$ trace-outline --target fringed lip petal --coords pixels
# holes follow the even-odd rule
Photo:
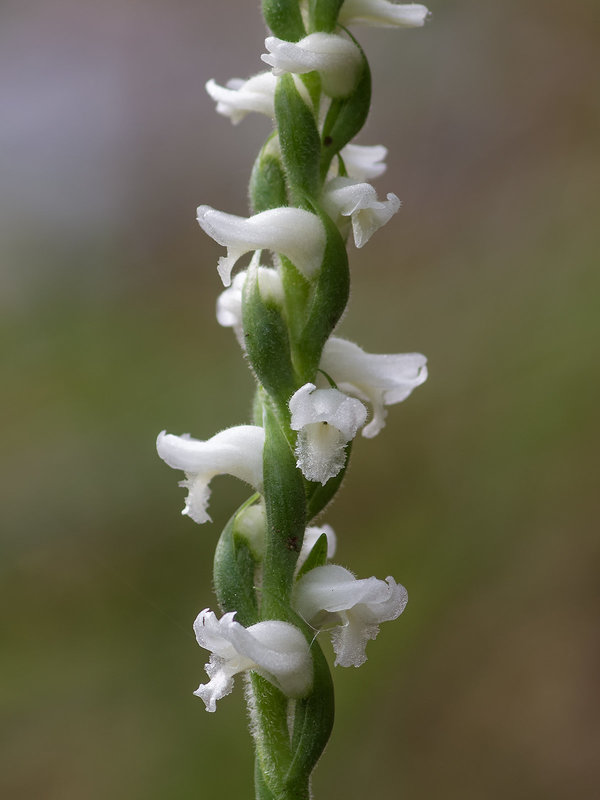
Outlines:
[[[408,598],[406,590],[390,576],[384,581],[372,577],[365,579],[356,579],[352,573],[339,565],[325,565],[309,571],[296,584],[294,595],[294,605],[299,614],[310,624],[320,627],[332,628],[332,638],[337,664],[344,666],[358,666],[366,661],[366,643],[377,636],[380,622],[396,619],[404,611]]]
[[[157,450],[159,455],[170,467],[185,471],[186,479],[179,484],[189,489],[183,513],[200,523],[210,520],[207,509],[210,492],[209,484],[212,478],[219,474],[229,474],[250,484],[259,492],[262,488],[262,455],[264,443],[264,428],[248,425],[229,428],[204,441],[193,439],[188,435],[178,436],[161,431],[157,440]]]
[[[215,712],[217,700],[230,693],[233,688],[233,678],[236,674],[249,670],[257,671],[289,697],[302,697],[309,691],[313,676],[312,661],[307,641],[300,630],[287,622],[276,620],[263,621],[245,628],[234,620],[235,612],[226,613],[220,620],[208,609],[204,609],[193,624],[198,644],[212,653],[206,671],[210,679],[209,684],[201,684],[194,694],[202,698],[208,711]]]
[[[292,429],[298,431],[297,445],[295,451],[298,465],[306,479],[324,484],[331,478],[338,474],[345,464],[345,446],[355,435],[366,420],[366,408],[358,399],[349,397],[336,389],[317,389],[314,384],[309,383],[298,389],[289,401]]]

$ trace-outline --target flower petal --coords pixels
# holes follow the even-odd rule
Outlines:
[[[303,74],[314,71],[320,72],[324,92],[331,97],[345,97],[355,88],[362,62],[360,52],[352,40],[343,35],[317,32],[313,33],[294,43],[271,36],[265,40],[265,46],[269,52],[260,56],[263,61],[273,67],[273,74],[279,76],[285,73]]]
[[[186,478],[180,485],[187,487],[189,491],[183,512],[199,523],[211,520],[206,511],[210,492],[208,484],[216,474],[230,474],[250,484],[259,492],[262,488],[262,455],[264,443],[264,428],[248,425],[229,428],[204,441],[193,439],[188,435],[178,436],[161,432],[157,440],[157,450],[160,457],[172,468],[184,470]]]
[[[213,80],[209,80],[206,84],[206,91],[217,104],[216,108],[217,112],[230,118],[233,124],[237,124],[250,112],[256,112],[274,118],[274,97],[277,80],[271,71],[266,71],[258,74],[245,81],[238,79],[231,79],[225,87],[219,85]]]
[[[388,222],[391,217],[399,210],[401,203],[398,197],[392,193],[388,193],[386,201],[379,201],[375,190],[369,183],[358,183],[349,178],[338,177],[329,181],[325,187],[323,197],[325,209],[333,216],[350,216],[352,220],[353,234],[356,247],[361,249],[378,229]]]
[[[299,431],[296,448],[297,464],[307,479],[325,484],[330,478],[338,474],[343,467],[346,459],[345,446],[355,435],[366,419],[366,410],[363,404],[355,398],[351,398],[336,389],[316,389],[315,385],[309,383],[300,388],[289,401],[291,416],[291,429]]]
[[[231,282],[231,271],[239,258],[246,253],[254,250],[268,249],[286,256],[301,273],[310,278],[320,269],[326,241],[325,231],[322,223],[316,215],[302,209],[285,207],[266,210],[248,218],[241,217],[216,210],[208,206],[200,206],[197,210],[197,218],[202,229],[218,243],[228,248],[228,255],[219,260],[218,270],[225,286],[229,286]]]
[[[358,145],[349,143],[340,152],[347,173],[350,178],[359,182],[372,180],[383,174],[387,169],[385,161],[388,151],[386,147],[382,145],[366,146]]]
[[[400,4],[386,0],[345,0],[341,8],[338,19],[339,24],[344,25],[359,23],[380,27],[418,27],[423,26],[429,14],[428,8],[421,4]]]
[[[194,625],[197,640],[201,647],[212,651],[206,671],[210,679],[208,684],[201,685],[194,693],[203,699],[209,712],[216,709],[216,701],[230,692],[233,687],[233,675],[250,669],[260,673],[289,697],[301,697],[307,693],[312,683],[313,668],[308,643],[300,630],[289,623],[277,620],[264,621],[245,628],[234,620],[235,612],[226,613],[219,621],[213,612],[206,609],[198,615]]]
[[[377,636],[380,622],[396,619],[404,609],[408,600],[405,588],[389,577],[384,582],[373,577],[360,580],[356,579],[351,572],[337,565],[325,565],[311,570],[297,582],[294,593],[294,604],[297,611],[308,623],[318,627],[335,626],[332,632],[332,640],[336,657],[336,665],[347,666],[360,666],[366,659],[366,643]]]
[[[330,337],[324,347],[320,364],[321,369],[331,376],[339,387],[350,394],[371,402],[373,409],[373,416],[368,425],[363,428],[362,435],[368,438],[375,436],[384,426],[386,413],[384,406],[394,404],[407,398],[413,390],[427,379],[427,359],[420,353],[398,354],[369,354],[352,342],[336,337]]]

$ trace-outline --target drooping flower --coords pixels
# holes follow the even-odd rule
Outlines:
[[[231,119],[232,124],[237,125],[249,112],[256,112],[274,118],[274,97],[276,85],[276,77],[269,71],[260,73],[246,80],[235,78],[229,80],[225,86],[221,86],[211,79],[205,85],[206,90],[212,99],[217,103],[216,108],[217,112]]]
[[[336,389],[317,389],[315,384],[308,383],[295,392],[289,402],[292,429],[298,431],[296,450],[297,465],[308,480],[320,482],[324,484],[332,477],[338,474],[345,464],[345,446],[355,436],[357,431],[365,422],[367,411],[361,402]]]
[[[235,275],[230,286],[221,293],[217,299],[216,312],[217,320],[220,325],[233,328],[235,334],[241,347],[245,349],[242,325],[242,295],[248,271],[244,269]],[[258,280],[260,293],[264,300],[273,302],[283,307],[284,297],[284,292],[281,278],[277,270],[273,268],[258,266]]]
[[[326,524],[315,526],[310,526],[306,528],[296,567],[296,571],[303,565],[317,541],[325,533],[327,540],[327,558],[330,559],[334,556],[337,544],[337,537],[332,527]]]
[[[385,162],[388,150],[385,146],[381,145],[366,146],[348,143],[339,153],[343,160],[347,173],[350,178],[360,182],[372,180],[382,175],[387,169]]]
[[[171,467],[185,471],[186,479],[178,484],[189,489],[182,514],[189,515],[197,524],[211,520],[206,510],[210,494],[209,484],[212,478],[220,474],[229,474],[250,484],[259,492],[262,488],[262,458],[264,442],[264,428],[251,425],[244,425],[229,428],[204,441],[193,439],[188,435],[178,436],[161,432],[157,440],[157,450],[160,457]]]
[[[371,403],[372,407],[372,420],[362,429],[362,435],[368,438],[374,437],[384,426],[387,413],[385,407],[402,401],[408,397],[414,389],[427,379],[426,357],[419,353],[397,354],[369,354],[352,342],[336,337],[330,337],[324,347],[320,364],[321,369],[332,378],[341,390]]]
[[[198,644],[212,653],[205,669],[210,679],[207,684],[201,684],[194,694],[204,701],[208,712],[216,711],[216,701],[230,693],[233,688],[235,674],[249,670],[256,671],[277,687],[288,697],[297,698],[304,696],[312,686],[313,670],[308,643],[299,629],[284,621],[270,620],[257,623],[246,628],[234,620],[235,612],[225,613],[220,621],[210,609],[204,609],[195,620],[194,629]]]
[[[259,73],[246,80],[235,78],[230,79],[225,86],[221,86],[211,79],[205,85],[206,91],[216,103],[216,112],[231,119],[232,124],[237,125],[249,113],[254,112],[263,114],[271,118],[275,117],[274,100],[277,79],[272,71]],[[296,87],[306,102],[310,103],[310,98],[307,88],[300,79],[295,79]]]
[[[331,97],[343,97],[348,95],[356,85],[362,61],[360,51],[350,38],[340,34],[312,33],[295,43],[282,40],[275,37],[267,37],[264,44],[269,52],[260,56],[263,61],[273,67],[273,75],[279,76],[285,73],[303,74],[317,70],[321,77],[323,91]]]
[[[392,216],[399,210],[401,204],[399,198],[393,193],[388,193],[386,201],[378,201],[375,188],[369,183],[360,183],[346,177],[337,177],[330,180],[324,188],[323,203],[326,211],[335,219],[342,217],[351,217],[354,240],[357,248],[363,247],[377,230],[389,221]]]
[[[429,14],[428,10],[424,5],[412,3],[408,4],[401,4],[387,0],[344,0],[339,14],[338,21],[341,25],[349,25],[355,23],[360,23],[378,27],[418,27],[423,26]]]
[[[294,605],[299,614],[312,626],[319,629],[331,629],[331,637],[336,657],[335,664],[342,666],[359,666],[366,661],[366,643],[377,637],[380,622],[396,619],[403,611],[407,603],[407,593],[404,587],[398,584],[390,577],[383,581],[376,578],[356,579],[353,574],[341,566],[325,565],[309,571],[297,582],[294,592]]]
[[[316,215],[302,209],[291,207],[283,207],[267,210],[247,218],[225,213],[204,205],[197,208],[197,218],[200,225],[205,232],[220,244],[227,247],[227,256],[219,258],[218,271],[225,287],[231,284],[231,272],[238,259],[248,252],[263,249],[267,249],[286,256],[305,277],[311,278],[321,267],[326,238],[323,224]]]

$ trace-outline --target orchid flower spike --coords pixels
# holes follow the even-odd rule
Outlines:
[[[317,70],[321,77],[323,91],[331,97],[344,97],[351,93],[357,82],[363,59],[358,48],[346,35],[321,33],[312,33],[295,43],[268,36],[264,43],[269,52],[260,56],[263,61],[273,67],[273,74],[278,77],[285,73],[303,74]]]
[[[429,15],[429,11],[424,5],[412,3],[408,4],[400,4],[386,0],[344,0],[339,14],[338,21],[340,25],[350,25],[354,23],[359,23],[379,27],[420,27],[424,25],[426,19]]]
[[[373,577],[359,580],[349,571],[338,565],[325,565],[311,570],[297,581],[294,593],[294,605],[299,614],[310,624],[319,629],[334,627],[330,634],[336,658],[335,665],[358,667],[366,661],[366,643],[377,636],[381,622],[397,619],[407,604],[407,593],[404,587],[398,584],[390,577],[383,581]]]
[[[285,255],[301,273],[310,278],[320,269],[325,247],[326,237],[322,222],[316,215],[302,209],[291,207],[283,207],[266,210],[248,218],[241,217],[216,210],[208,206],[204,205],[197,208],[197,218],[200,225],[205,232],[220,244],[227,247],[227,256],[219,258],[218,271],[225,287],[231,285],[231,272],[237,260],[247,252],[263,249],[267,249]]]
[[[234,277],[231,285],[220,294],[217,300],[216,313],[218,323],[224,327],[232,327],[241,347],[245,349],[242,320],[242,295],[247,276],[247,269],[237,273]],[[259,290],[264,300],[273,302],[282,307],[284,303],[284,292],[281,278],[277,269],[258,266],[258,278]]]
[[[274,97],[277,80],[271,71],[259,73],[245,81],[238,78],[229,79],[225,87],[218,84],[212,79],[207,82],[205,88],[210,97],[217,103],[216,112],[230,118],[232,124],[237,125],[249,112],[257,112],[272,118],[274,117]]]
[[[346,459],[345,446],[355,436],[357,431],[365,423],[367,412],[365,406],[359,401],[346,395],[337,389],[317,389],[315,384],[307,383],[294,393],[289,402],[289,407],[291,414],[291,428],[299,432],[295,452],[297,459],[297,465],[307,479],[325,484],[328,480],[338,474],[343,467]]]
[[[387,169],[385,161],[388,151],[386,147],[382,145],[365,146],[354,144],[347,144],[340,152],[348,176],[356,181],[362,182],[372,180],[382,175]]]
[[[426,357],[419,353],[399,354],[373,354],[367,353],[354,343],[337,337],[330,337],[324,347],[320,364],[320,368],[332,378],[341,390],[372,404],[372,420],[362,429],[362,435],[368,438],[376,436],[385,425],[386,412],[384,407],[400,402],[407,398],[413,390],[427,379]]]
[[[312,684],[313,676],[312,661],[307,641],[299,629],[287,622],[276,620],[263,621],[246,628],[234,620],[235,612],[225,613],[220,621],[210,609],[204,609],[195,620],[194,629],[198,644],[212,653],[205,669],[210,679],[207,684],[201,684],[194,694],[204,701],[208,712],[216,711],[216,701],[230,693],[234,686],[233,676],[251,669],[259,673],[289,697],[298,698],[307,694]]]
[[[336,220],[341,216],[351,218],[355,244],[357,248],[363,247],[377,230],[389,221],[392,216],[399,210],[401,204],[399,198],[394,193],[388,193],[386,201],[378,201],[376,190],[368,183],[357,183],[353,179],[345,177],[335,177],[326,184],[323,196],[323,203],[326,211]]]
[[[157,450],[159,455],[170,467],[184,471],[187,478],[178,485],[189,489],[182,514],[189,515],[196,523],[203,523],[210,520],[207,509],[210,492],[209,484],[212,478],[220,474],[230,474],[250,484],[259,492],[262,488],[262,461],[264,441],[264,428],[251,425],[244,425],[225,429],[208,440],[204,441],[193,439],[188,435],[178,436],[161,432],[157,440]]]

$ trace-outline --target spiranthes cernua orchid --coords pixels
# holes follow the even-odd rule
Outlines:
[[[320,517],[341,486],[357,433],[371,439],[383,429],[388,407],[406,399],[427,377],[426,358],[419,353],[373,354],[335,334],[347,306],[350,284],[347,244],[350,237],[359,249],[400,210],[400,200],[392,192],[381,198],[370,182],[384,174],[387,147],[353,142],[368,117],[372,80],[364,52],[346,26],[421,27],[429,14],[425,6],[380,0],[261,0],[269,33],[261,59],[270,69],[220,84],[210,79],[205,86],[219,113],[236,125],[252,112],[274,119],[275,128],[258,154],[250,179],[248,216],[238,216],[200,204],[196,216],[203,231],[228,250],[218,259],[217,272],[225,287],[217,299],[217,323],[233,330],[256,381],[251,423],[230,427],[205,440],[162,432],[157,439],[158,455],[173,469],[183,471],[187,493],[183,513],[199,524],[207,522],[211,478],[229,474],[250,485],[252,494],[233,514],[218,539],[214,560],[214,586],[221,616],[205,608],[193,623],[198,644],[211,653],[205,668],[209,679],[194,692],[211,712],[234,688],[234,677],[243,673],[256,759],[255,786],[257,800],[309,800],[311,774],[332,732],[334,707],[332,675],[321,646],[330,636],[337,666],[360,666],[367,659],[366,644],[378,635],[381,623],[399,618],[407,604],[407,591],[393,579],[357,578],[348,569],[331,563],[337,544],[336,534]]]

